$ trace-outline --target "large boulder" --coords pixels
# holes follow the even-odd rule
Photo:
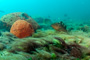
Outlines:
[[[5,23],[10,26],[12,26],[13,23],[18,20],[24,20],[28,22],[33,26],[34,30],[35,30],[39,27],[38,23],[25,13],[21,12],[14,12],[16,13],[12,13],[2,16],[1,21]]]

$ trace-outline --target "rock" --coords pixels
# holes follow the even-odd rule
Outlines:
[[[24,20],[32,24],[33,28],[36,30],[39,26],[37,22],[35,21],[29,16],[25,13],[19,12],[15,12],[17,13],[12,13],[2,16],[1,21],[7,24],[8,25],[12,26],[12,24],[16,21],[22,19],[20,20]],[[6,25],[5,24],[5,26],[6,26]]]
[[[52,29],[51,25],[45,24],[41,23],[43,24],[38,24],[40,25],[40,29],[41,29],[45,30]]]
[[[50,19],[46,18],[44,20],[45,24],[51,25],[52,23],[52,21]]]
[[[48,24],[48,25],[52,24],[52,23],[51,19],[47,18],[37,17],[33,19],[38,22],[40,24],[45,23],[43,24]]]
[[[39,23],[44,23],[44,18],[40,17],[35,17],[37,18],[33,18]]]
[[[12,26],[10,32],[19,38],[23,38],[29,36],[31,36],[34,31],[34,30],[31,24],[24,20],[17,20]]]
[[[0,30],[3,31],[10,31],[10,27],[12,26],[6,24],[5,22],[0,21]]]

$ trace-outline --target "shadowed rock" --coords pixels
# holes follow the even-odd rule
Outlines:
[[[4,11],[0,10],[1,13],[6,13]]]

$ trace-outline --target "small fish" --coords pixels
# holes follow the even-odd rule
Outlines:
[[[4,11],[0,10],[0,12],[5,13]]]

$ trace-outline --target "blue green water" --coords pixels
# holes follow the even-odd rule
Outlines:
[[[6,14],[16,12],[24,12],[30,15],[31,16],[36,16],[49,17],[53,19],[65,19],[64,15],[67,14],[68,18],[70,18],[74,20],[89,20],[90,18],[90,0],[0,0],[0,10],[4,11],[4,13],[0,12],[0,17]]]

